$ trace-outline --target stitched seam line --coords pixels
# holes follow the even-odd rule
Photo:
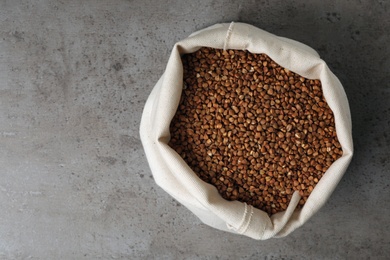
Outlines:
[[[250,206],[251,210],[250,214],[249,215],[248,220],[246,222],[245,226],[243,226],[243,229],[239,232],[241,233],[245,233],[249,227],[251,220],[252,217],[254,212],[253,207],[254,206]]]
[[[227,31],[224,44],[223,50],[226,50],[228,46],[229,41],[231,36],[234,25],[234,22],[231,22]]]

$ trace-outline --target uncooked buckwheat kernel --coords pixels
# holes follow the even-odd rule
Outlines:
[[[178,110],[170,125],[171,137],[169,145],[177,152],[201,179],[215,186],[224,199],[245,202],[271,214],[286,210],[294,191],[298,191],[302,197],[299,203],[299,207],[303,206],[309,195],[330,165],[342,155],[341,146],[337,138],[333,114],[323,95],[320,81],[307,79],[280,66],[264,54],[253,54],[247,51],[231,50],[225,51],[209,48],[202,48],[196,52],[182,57],[184,69],[184,87]]]

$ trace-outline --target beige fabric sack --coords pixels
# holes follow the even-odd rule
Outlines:
[[[307,221],[323,206],[339,182],[351,161],[353,150],[351,127],[351,117],[347,98],[341,83],[315,51],[307,46],[295,41],[276,36],[250,25],[242,23],[232,23],[230,24],[218,24],[194,33],[187,38],[175,44],[164,73],[153,89],[146,103],[141,120],[140,134],[146,155],[156,183],[178,201],[189,209],[206,224],[217,229],[240,234],[256,239],[263,240],[275,237],[282,237],[287,235]],[[179,104],[183,83],[183,70],[181,60],[181,54],[194,52],[204,46],[222,49],[232,49],[247,50],[253,53],[265,53],[280,65],[307,78],[320,79],[322,83],[324,95],[330,107],[334,112],[337,134],[343,150],[343,156],[333,163],[312,192],[303,208],[295,211],[296,206],[300,199],[299,193],[295,192],[286,211],[275,214],[270,217],[263,211],[241,202],[235,201],[227,201],[220,196],[215,187],[202,181],[176,152],[167,145],[170,139],[169,126]]]

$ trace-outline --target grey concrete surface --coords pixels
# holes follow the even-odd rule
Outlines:
[[[390,259],[390,64],[389,57],[390,1],[373,0],[253,1],[149,1],[69,0],[11,1],[0,0],[0,259]],[[140,141],[138,131],[143,106],[149,93],[163,71],[173,44],[193,32],[215,23],[231,21],[247,22],[273,33],[300,41],[316,49],[343,83],[350,101],[354,131],[355,156],[346,174],[329,201],[307,224],[286,238],[258,241],[208,228],[154,183]]]

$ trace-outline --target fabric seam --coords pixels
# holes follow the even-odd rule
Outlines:
[[[223,50],[227,51],[226,50],[228,46],[229,41],[233,30],[234,24],[234,22],[231,22],[228,29],[226,34],[225,39]]]

